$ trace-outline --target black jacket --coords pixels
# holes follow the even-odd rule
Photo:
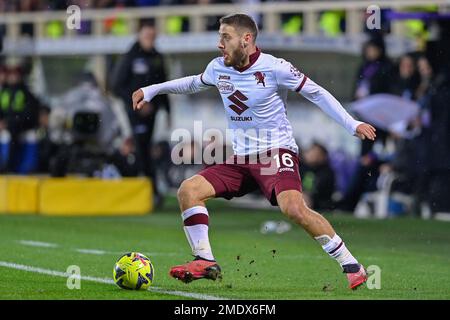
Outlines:
[[[376,71],[373,75],[369,80],[369,95],[372,95],[382,93],[393,93],[394,89],[393,84],[396,78],[391,62],[386,58],[382,58],[378,61],[372,63],[376,66]],[[353,90],[354,94],[356,92],[356,88],[358,84],[364,77],[364,71],[370,63],[366,61],[359,67],[357,74],[357,78],[355,82],[355,87]],[[361,149],[361,156],[368,154],[372,150],[374,142],[368,139],[362,140]],[[385,142],[387,136],[387,132],[377,127],[377,139]]]
[[[430,105],[431,109],[431,125],[432,123],[431,132],[431,169],[437,171],[441,170],[446,171],[450,171],[450,109],[449,105],[450,97],[450,68],[446,69],[436,84],[436,90],[431,95]]]
[[[122,56],[116,65],[113,74],[110,85],[114,93],[121,98],[124,102],[132,124],[148,123],[149,119],[140,117],[137,113],[133,112],[132,107],[132,93],[139,88],[158,83],[167,81],[164,65],[164,58],[155,48],[148,52],[144,51],[137,41],[128,52]],[[170,113],[170,103],[167,95],[158,95],[152,101],[156,111],[151,116],[152,118],[160,107],[164,107]]]
[[[0,120],[4,120],[7,124],[8,130],[13,137],[27,130],[37,127],[40,104],[36,97],[32,94],[25,84],[16,84],[18,85],[4,87],[0,91]]]
[[[309,166],[303,163],[300,167],[300,173],[303,183],[304,192],[308,193],[313,202],[313,209],[320,210],[328,210],[333,209],[332,195],[335,188],[335,175],[333,170],[329,164],[327,163],[317,166]]]
[[[369,95],[381,93],[392,93],[393,90],[392,85],[395,80],[395,74],[392,65],[388,59],[386,58],[372,63],[376,67],[376,71],[373,75],[369,80]],[[364,71],[371,63],[364,61],[358,69],[356,77],[355,85],[353,89],[353,93],[356,93],[356,88],[359,83],[364,78]]]

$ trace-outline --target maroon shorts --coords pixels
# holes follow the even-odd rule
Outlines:
[[[244,157],[235,155],[231,157],[223,164],[216,164],[208,166],[198,173],[211,183],[215,190],[215,197],[220,197],[228,199],[235,197],[240,197],[258,189],[258,187],[273,206],[278,206],[276,196],[283,191],[292,190],[302,191],[300,175],[299,174],[299,158],[297,154],[287,149],[274,149],[269,151],[266,155],[257,156],[253,157],[249,156]]]

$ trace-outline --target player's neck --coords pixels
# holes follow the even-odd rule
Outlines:
[[[247,52],[244,62],[243,60],[243,64],[238,68],[242,68],[252,63],[251,59],[252,55],[254,55],[258,50],[259,49],[255,46],[251,46],[246,50]]]
[[[258,56],[258,54],[260,51],[258,47],[254,45],[253,45],[249,47],[248,46],[245,58],[240,64],[240,65],[235,66],[234,68],[238,70],[246,69],[249,65],[254,63]]]

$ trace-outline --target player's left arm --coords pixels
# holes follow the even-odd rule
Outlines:
[[[325,89],[307,77],[304,84],[298,92],[310,101],[317,105],[322,110],[345,128],[353,135],[357,136],[363,140],[366,139],[375,140],[376,136],[376,129],[370,124],[355,120],[344,108],[338,100],[330,93]]]
[[[291,64],[283,59],[278,59],[276,66],[276,75],[278,86],[281,88],[288,89],[299,93],[318,106],[327,114],[340,124],[351,134],[357,136],[362,139],[367,139],[374,140],[376,136],[374,127],[369,124],[355,120],[343,107],[336,98],[325,89],[310,79]]]

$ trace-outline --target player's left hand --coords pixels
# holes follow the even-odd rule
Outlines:
[[[376,137],[376,129],[372,126],[371,125],[366,123],[361,123],[363,124],[358,125],[356,129],[356,133],[355,135],[359,137],[359,138],[363,140],[366,139],[366,138],[371,140],[374,141]]]
[[[142,89],[139,89],[132,93],[133,110],[139,110],[147,103],[144,99],[144,93]]]

